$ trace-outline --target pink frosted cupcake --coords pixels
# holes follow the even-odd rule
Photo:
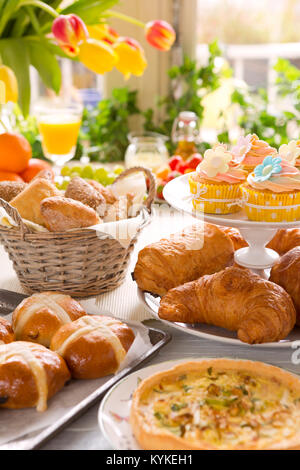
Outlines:
[[[266,141],[260,140],[256,134],[249,134],[246,136],[241,136],[238,140],[237,144],[232,148],[232,152],[236,161],[241,164],[243,169],[249,173],[251,173],[257,165],[261,164],[266,156],[274,156],[277,154],[277,150],[269,145]]]
[[[193,207],[206,213],[223,214],[238,212],[241,208],[241,196],[240,185],[246,180],[247,174],[233,158],[232,153],[228,151],[225,145],[221,144],[217,144],[213,148],[206,151],[203,160],[198,166],[195,172],[190,174],[189,180],[190,190],[193,196]]]
[[[300,170],[300,140],[297,141],[293,140],[286,144],[281,145],[278,152],[280,157],[284,160],[288,161],[291,165],[296,166],[296,168]]]

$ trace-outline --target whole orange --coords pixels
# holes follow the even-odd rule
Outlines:
[[[20,175],[25,182],[29,182],[40,172],[44,170],[48,170],[53,171],[51,165],[45,161],[43,160],[32,158],[29,162],[27,168]]]
[[[0,135],[0,171],[6,171],[10,172],[19,173],[23,172],[27,167],[32,155],[32,150],[30,145],[26,138],[19,134],[6,132]]]
[[[23,182],[23,179],[17,174],[13,172],[1,171],[0,172],[0,181],[12,181]]]

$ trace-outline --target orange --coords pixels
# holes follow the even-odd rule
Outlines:
[[[43,160],[32,158],[29,162],[27,168],[20,175],[25,182],[29,182],[40,172],[44,170],[49,170],[53,172],[52,168],[50,164]]]
[[[0,181],[12,181],[23,182],[23,179],[17,174],[13,172],[0,171]]]
[[[32,155],[32,150],[30,145],[26,138],[19,134],[15,133],[7,133],[0,134],[0,171],[5,171],[17,173],[22,173],[27,167]]]

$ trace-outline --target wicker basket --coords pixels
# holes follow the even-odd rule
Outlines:
[[[17,210],[0,198],[0,204],[18,225],[18,229],[8,229],[0,226],[0,239],[13,263],[14,268],[22,286],[29,292],[56,291],[67,293],[75,297],[89,297],[113,290],[121,284],[125,277],[131,254],[140,231],[150,221],[151,213],[151,205],[155,196],[155,180],[151,171],[141,167],[134,167],[123,172],[116,181],[120,180],[132,173],[139,171],[143,172],[150,182],[148,196],[144,203],[144,207],[141,211],[142,221],[128,247],[124,248],[119,242],[105,234],[100,237],[96,231],[82,229],[66,232],[46,232],[32,233],[28,227],[24,224]]]

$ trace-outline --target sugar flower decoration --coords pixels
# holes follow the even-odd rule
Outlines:
[[[250,150],[251,148],[252,140],[252,136],[253,135],[249,134],[246,136],[240,136],[238,140],[236,145],[232,148],[232,152],[234,156],[235,161],[239,162],[237,163],[242,163],[245,158],[245,157]]]
[[[274,158],[271,157],[273,156],[268,156],[264,159],[263,163],[257,166],[254,171],[254,178],[253,178],[255,182],[262,182],[268,180],[272,175],[280,173],[282,170],[281,161],[282,163],[282,158],[278,157]]]
[[[198,168],[206,173],[208,177],[214,178],[217,174],[221,173],[225,173],[228,171],[229,167],[228,163],[232,160],[232,154],[227,150],[226,146],[221,144],[217,144],[213,149],[206,150],[203,161],[198,165]]]
[[[297,145],[297,141],[293,140],[288,143],[289,144],[284,144],[279,147],[279,151],[278,152],[281,158],[288,161],[289,162],[293,165],[295,165],[297,159],[300,155],[300,149]]]

